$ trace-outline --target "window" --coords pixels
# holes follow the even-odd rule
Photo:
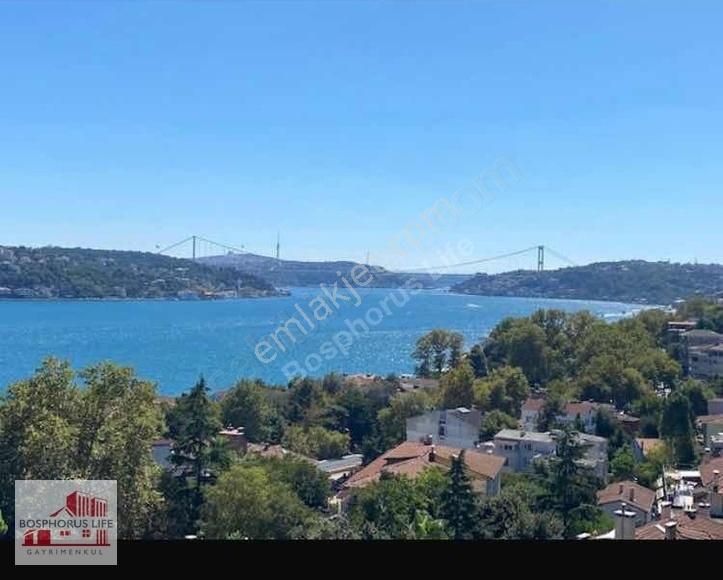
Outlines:
[[[82,532],[82,537],[85,538],[89,538],[91,535],[91,530],[87,529],[84,529]]]
[[[444,438],[446,435],[446,426],[442,424],[439,425],[438,434],[440,438]]]

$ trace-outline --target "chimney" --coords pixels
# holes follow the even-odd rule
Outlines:
[[[670,521],[665,524],[665,540],[672,540],[676,539],[677,531],[677,521]]]
[[[635,512],[627,510],[627,505],[624,501],[621,506],[621,509],[614,512],[615,518],[615,525],[614,536],[616,540],[635,540]]]
[[[629,500],[630,502],[634,502],[635,498],[635,489],[631,487],[629,491]]]
[[[429,462],[435,462],[436,458],[435,447],[434,445],[431,445],[431,448],[428,456],[429,458]]]

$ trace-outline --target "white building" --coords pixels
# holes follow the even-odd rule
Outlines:
[[[719,377],[723,377],[723,344],[717,344],[708,346],[692,347],[688,349],[688,364],[690,376],[696,378],[706,378],[711,379]]]
[[[534,461],[549,457],[555,454],[556,444],[550,433],[542,433],[538,432],[507,429],[503,429],[494,436],[494,454],[505,458],[504,470],[514,472],[526,472],[532,470]]]
[[[456,409],[442,410],[434,410],[422,415],[408,418],[406,422],[406,440],[412,442],[425,442],[429,444],[439,444],[462,449],[473,449],[477,447],[480,441],[481,417],[480,411],[461,407]]]
[[[592,433],[595,431],[598,410],[606,410],[614,415],[615,411],[614,406],[607,404],[585,401],[579,402],[576,401],[565,404],[564,413],[556,417],[557,421],[562,424],[572,426],[577,422],[581,422],[584,427],[585,432]],[[544,405],[544,399],[538,398],[528,398],[523,404],[521,408],[521,425],[523,429],[531,431],[536,431],[540,414]]]
[[[494,436],[494,454],[505,459],[504,470],[514,472],[531,472],[535,461],[544,460],[555,455],[557,446],[553,433],[506,429],[503,429]],[[606,482],[608,473],[607,440],[602,437],[581,433],[578,435],[582,444],[586,446],[585,456],[583,460],[584,464],[594,471],[595,475]]]

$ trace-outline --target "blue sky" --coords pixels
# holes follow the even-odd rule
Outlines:
[[[436,248],[467,242],[469,260],[545,243],[578,263],[622,258],[722,261],[721,199],[723,134],[723,45],[720,41],[721,2],[464,2],[368,1],[329,0],[318,2],[1,2],[0,16],[0,244],[57,245],[150,250],[195,233],[252,251],[271,253],[280,229],[283,257],[300,259],[349,258],[400,267],[435,262]],[[523,176],[517,183],[433,234],[403,259],[388,252],[388,242],[439,198],[468,186],[500,158],[514,159]],[[532,254],[486,267],[487,271],[535,265]]]

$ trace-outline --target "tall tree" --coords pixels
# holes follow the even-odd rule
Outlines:
[[[280,440],[282,428],[282,422],[276,410],[267,397],[268,389],[259,381],[241,380],[226,394],[221,402],[221,412],[224,425],[231,425],[244,428],[244,432],[249,441],[256,442],[274,442]]]
[[[68,363],[48,358],[31,378],[10,386],[0,405],[0,508],[7,517],[12,518],[14,511],[13,488],[15,479],[117,479],[120,520],[119,534],[123,538],[136,538],[146,534],[160,507],[160,496],[154,487],[159,472],[151,457],[151,443],[162,433],[162,416],[155,402],[156,393],[154,384],[137,378],[131,369],[105,363],[91,367],[80,373],[85,385],[81,390],[74,382],[74,375]]]
[[[443,375],[440,381],[440,387],[442,391],[442,405],[446,408],[467,407],[471,407],[474,401],[474,375],[470,365],[466,362],[462,362],[461,364]]]
[[[469,478],[465,471],[464,454],[464,449],[457,457],[453,458],[448,473],[448,483],[442,497],[441,514],[446,523],[451,537],[457,540],[474,538],[477,534],[478,528],[478,509]]]
[[[493,370],[488,376],[483,379],[476,381],[474,387],[476,404],[486,411],[497,410],[514,417],[520,417],[522,404],[529,394],[529,383],[521,369],[507,366],[503,366]]]
[[[463,345],[463,338],[461,334],[440,329],[435,329],[419,338],[412,356],[418,362],[416,370],[417,374],[424,377],[435,375],[439,376],[445,369],[457,366],[461,360]]]
[[[680,465],[691,466],[695,461],[693,414],[689,400],[683,392],[675,392],[666,399],[663,409],[659,432],[671,448],[674,459]]]
[[[202,531],[208,539],[250,539],[255,540],[292,539],[309,520],[312,514],[303,504],[288,485],[274,479],[263,467],[237,464],[222,474],[215,485],[209,488],[206,493],[207,499],[202,512]]]
[[[481,378],[486,376],[489,371],[487,360],[483,346],[479,344],[476,344],[472,346],[468,355],[468,359],[473,369],[476,378]]]
[[[554,510],[562,520],[566,537],[570,538],[580,531],[592,531],[584,529],[591,521],[599,516],[596,506],[597,481],[589,469],[583,466],[581,462],[585,453],[585,446],[579,441],[578,433],[566,428],[559,432],[556,443],[556,455],[550,459],[546,483],[547,491],[546,504]]]
[[[174,454],[172,459],[175,464],[181,466],[189,466],[193,475],[198,506],[201,502],[201,488],[204,478],[205,471],[211,466],[214,443],[221,427],[218,405],[209,398],[209,390],[202,376],[188,394],[183,394],[177,401],[168,418],[170,436],[174,441]]]
[[[610,466],[614,479],[618,481],[631,479],[635,472],[635,459],[633,455],[632,450],[629,446],[625,446],[618,449],[610,463]]]

